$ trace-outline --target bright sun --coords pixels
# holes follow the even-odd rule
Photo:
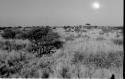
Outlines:
[[[92,4],[92,8],[97,9],[101,8],[100,7],[100,3],[96,2],[95,2]]]

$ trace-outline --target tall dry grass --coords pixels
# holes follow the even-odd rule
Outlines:
[[[70,78],[105,78],[109,79],[113,73],[115,75],[116,79],[123,78],[123,70],[122,72],[123,66],[123,60],[124,56],[123,47],[121,43],[121,42],[117,44],[115,43],[110,39],[105,39],[105,37],[99,36],[102,38],[96,38],[94,39],[90,37],[88,38],[82,36],[82,35],[78,37],[74,35],[73,37],[72,35],[70,39],[70,34],[68,40],[65,41],[65,43],[63,43],[63,47],[60,48],[55,50],[55,52],[51,54],[45,54],[39,57],[36,56],[32,51],[28,51],[27,49],[31,49],[30,46],[32,45],[31,42],[28,42],[25,40],[6,40],[2,38],[4,40],[0,40],[0,77],[7,78],[61,78],[65,79]],[[14,49],[12,51],[12,48],[14,44],[18,45],[27,44],[25,48],[23,49],[19,49],[18,51]],[[9,51],[3,50],[3,45],[10,47],[11,51]],[[7,41],[8,41],[9,45],[4,43]],[[64,37],[63,39],[67,39],[67,38]],[[38,53],[36,50],[35,53]]]

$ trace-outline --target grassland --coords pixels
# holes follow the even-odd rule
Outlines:
[[[116,79],[123,79],[123,60],[124,56],[123,45],[123,28],[121,27],[110,27],[78,26],[50,27],[45,27],[6,27],[0,28],[0,78],[65,78],[88,78],[88,79],[92,78],[96,78],[103,79],[101,78],[110,79],[112,74],[114,74]]]

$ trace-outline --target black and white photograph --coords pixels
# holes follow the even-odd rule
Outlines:
[[[48,79],[124,79],[123,71],[124,67],[124,37],[124,25],[123,21],[124,17],[123,13],[124,0],[0,0],[0,79],[12,78],[15,79],[21,78]]]

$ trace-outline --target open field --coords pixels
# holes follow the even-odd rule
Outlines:
[[[46,26],[48,27],[9,27],[11,28],[4,27],[0,27],[0,78],[65,78],[89,78],[87,79],[93,78],[106,79],[110,79],[112,75],[115,75],[115,79],[123,79],[123,60],[124,56],[123,45],[123,27],[108,27],[86,26],[76,26],[52,27]]]

